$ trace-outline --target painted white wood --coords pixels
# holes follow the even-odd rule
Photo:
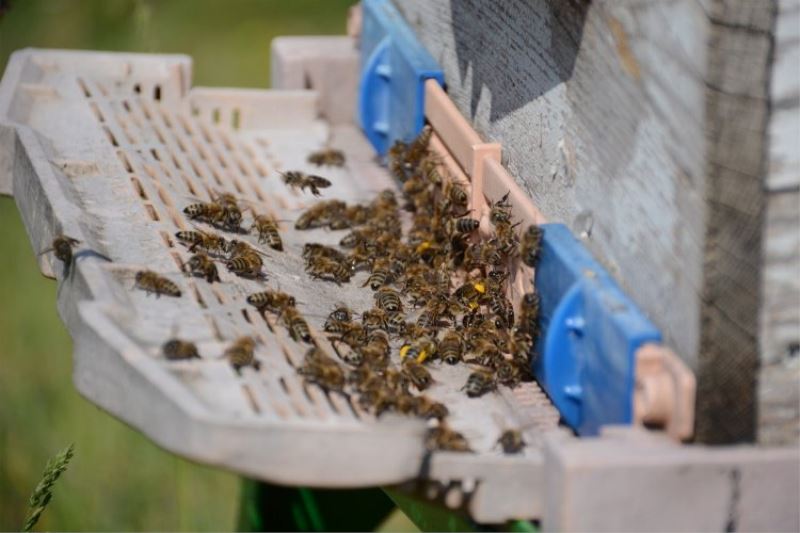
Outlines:
[[[366,272],[344,286],[312,280],[305,274],[300,253],[305,242],[337,243],[345,232],[293,230],[293,220],[317,199],[285,187],[278,172],[293,169],[322,172],[306,163],[308,153],[328,143],[346,152],[346,168],[323,170],[333,183],[323,194],[350,202],[371,200],[378,191],[395,186],[364,137],[352,123],[332,124],[319,117],[325,98],[315,91],[291,88],[264,91],[183,87],[181,73],[190,73],[189,59],[157,56],[28,50],[14,55],[0,89],[0,133],[16,140],[1,149],[0,168],[10,168],[10,183],[35,252],[46,248],[55,234],[63,233],[81,240],[70,275],[50,253],[41,259],[59,282],[58,310],[75,340],[75,384],[83,395],[177,454],[273,482],[312,486],[347,487],[397,483],[417,477],[423,464],[425,422],[388,415],[376,420],[343,396],[330,398],[317,388],[305,386],[293,367],[302,361],[308,345],[295,343],[273,316],[263,320],[245,301],[247,294],[270,287],[294,294],[323,350],[332,350],[321,333],[322,322],[336,303],[343,302],[359,312],[372,307],[372,291],[362,287]],[[194,228],[181,212],[184,206],[218,191],[230,192],[280,220],[285,252],[265,250],[266,282],[237,278],[219,265],[222,282],[209,285],[202,279],[185,277],[179,270],[190,254],[172,236],[178,230]],[[494,445],[500,431],[493,419],[515,420],[515,412],[536,414],[534,434],[556,428],[559,415],[534,383],[524,385],[537,400],[533,406],[498,395],[469,400],[461,390],[470,368],[431,369],[436,382],[428,394],[451,407],[450,424],[469,435],[477,454],[470,460],[502,454]],[[255,335],[261,370],[244,369],[240,378],[221,357],[227,344],[240,335]],[[184,294],[179,298],[153,297],[132,288],[137,269],[154,269],[176,282]],[[171,363],[160,356],[160,344],[175,336],[196,342],[203,359]],[[520,469],[520,483],[535,492],[537,479],[526,479]],[[517,458],[518,464],[529,464],[536,454]],[[258,246],[255,235],[236,236]],[[520,502],[531,500],[520,492]]]

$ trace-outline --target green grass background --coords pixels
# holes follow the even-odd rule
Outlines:
[[[79,396],[71,384],[71,341],[55,310],[55,283],[40,275],[13,200],[0,197],[0,530],[19,530],[25,516],[28,496],[38,481],[47,459],[72,441],[76,443],[76,457],[57,485],[53,500],[36,529],[45,530],[223,530],[235,528],[240,483],[234,475],[187,462],[161,450],[143,436],[103,412]],[[10,52],[25,47],[44,47],[190,54],[194,59],[194,85],[269,87],[269,42],[277,35],[343,33],[346,10],[355,0],[11,0],[11,8],[0,21],[0,67],[4,68]],[[405,530],[410,525],[397,518],[389,529]]]

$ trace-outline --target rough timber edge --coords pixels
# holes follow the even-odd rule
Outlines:
[[[74,263],[72,274],[66,280],[51,258],[42,256],[43,272],[59,280],[58,311],[75,341],[74,381],[78,390],[90,400],[143,432],[164,448],[195,460],[228,468],[249,476],[277,483],[332,487],[355,487],[402,482],[417,477],[424,452],[423,440],[424,424],[402,418],[391,419],[375,424],[342,424],[334,426],[312,422],[269,423],[252,419],[233,421],[209,413],[177,383],[169,380],[163,370],[114,324],[112,317],[121,318],[127,311],[105,300],[103,295],[110,293],[97,256],[84,257]],[[14,196],[35,252],[45,248],[56,234],[65,233],[91,245],[93,238],[84,228],[81,211],[70,199],[48,158],[37,134],[29,127],[12,124],[8,127],[15,132],[13,159],[10,164]],[[10,81],[6,76],[0,89],[0,97],[13,93],[15,77]],[[34,53],[48,55],[49,51],[27,50],[16,55],[15,61],[27,60]],[[362,467],[365,462],[380,463],[384,467],[377,472]]]

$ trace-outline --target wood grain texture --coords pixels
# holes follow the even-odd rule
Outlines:
[[[765,202],[764,179],[766,172],[768,101],[772,32],[776,3],[764,1],[755,3],[744,0],[717,0],[707,3],[708,39],[705,122],[706,144],[706,196],[707,210],[704,256],[704,283],[701,295],[701,332],[697,400],[696,438],[702,442],[723,443],[755,440],[757,431],[758,317],[760,298],[762,221]]]
[[[761,366],[759,380],[759,443],[773,445],[796,443],[800,440],[800,78],[800,0],[779,0],[775,34],[774,61],[770,86],[771,112],[769,131],[770,143],[768,161],[766,212],[763,237],[764,269],[762,284],[761,335]]]
[[[395,0],[396,5],[443,68],[450,96],[485,139],[503,143],[505,164],[549,220],[566,222],[661,329],[666,340],[700,376],[698,400],[703,439],[709,442],[751,440],[755,437],[762,223],[764,217],[769,71],[775,2],[675,0],[670,2],[584,1]]]

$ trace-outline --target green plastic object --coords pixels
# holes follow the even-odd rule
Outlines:
[[[378,488],[360,489],[315,489],[279,486],[243,478],[238,526],[238,531],[371,531],[377,528],[394,509],[394,503]]]

